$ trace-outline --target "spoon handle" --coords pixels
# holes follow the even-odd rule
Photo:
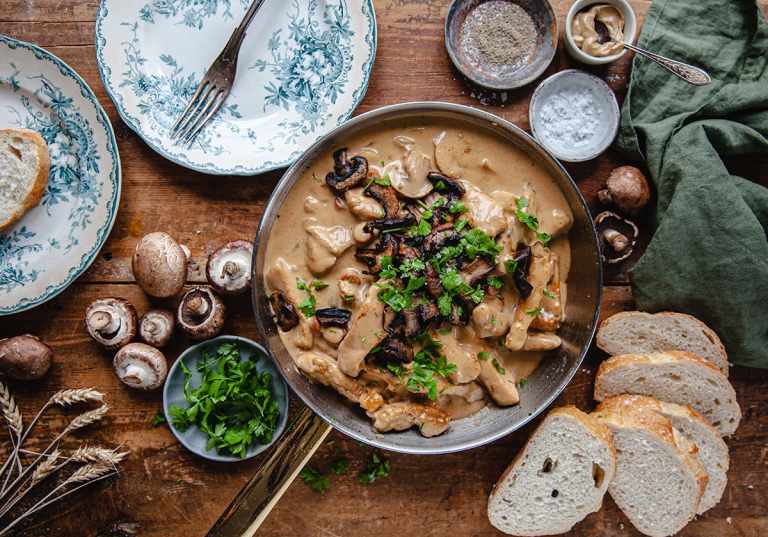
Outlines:
[[[651,60],[665,68],[680,78],[693,85],[702,86],[711,83],[711,77],[707,72],[700,68],[656,54],[631,44],[624,43],[624,47],[637,53]]]

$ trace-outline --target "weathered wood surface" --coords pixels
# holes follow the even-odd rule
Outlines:
[[[164,427],[152,428],[150,422],[160,405],[160,394],[141,394],[120,386],[111,369],[111,359],[88,338],[81,319],[88,302],[102,296],[122,296],[133,302],[141,313],[148,308],[148,301],[132,281],[129,258],[137,237],[154,230],[167,230],[190,247],[199,264],[218,244],[235,237],[252,238],[266,201],[279,176],[279,171],[255,178],[232,177],[211,182],[210,177],[178,167],[155,154],[121,122],[99,79],[93,44],[96,0],[2,0],[0,31],[44,46],[78,70],[94,90],[113,121],[123,162],[123,193],[118,221],[101,255],[80,281],[54,300],[29,312],[0,319],[0,337],[26,332],[38,334],[53,345],[58,356],[52,372],[42,383],[12,386],[27,417],[53,392],[64,387],[95,386],[106,392],[112,410],[109,419],[88,436],[89,441],[129,447],[133,452],[120,478],[98,491],[92,490],[31,521],[17,535],[79,537],[134,535],[153,537],[202,536],[258,466],[259,460],[235,465],[211,464],[188,454]],[[323,469],[340,453],[351,460],[350,472],[333,480],[331,489],[321,497],[299,482],[292,486],[259,532],[264,537],[367,536],[498,535],[484,517],[488,490],[529,435],[530,427],[493,444],[467,453],[435,457],[391,455],[392,476],[368,487],[358,483],[355,477],[371,450],[334,432],[314,458],[311,465]],[[443,47],[442,26],[448,0],[376,0],[380,44],[369,91],[358,112],[408,100],[441,100],[482,107],[528,129],[527,106],[532,86],[504,94],[486,94],[467,84],[452,68]],[[730,440],[732,464],[728,489],[721,504],[680,533],[688,537],[761,537],[768,534],[768,490],[768,372],[736,368],[732,375],[745,417],[737,434]],[[582,537],[639,536],[608,498],[602,511],[587,518],[570,535]],[[592,162],[567,166],[595,210],[595,193],[612,167],[625,161],[611,152]],[[602,355],[594,349],[575,378],[558,401],[590,408],[593,375]],[[603,303],[603,316],[633,307],[624,269],[609,272]],[[257,338],[247,299],[233,302],[226,332]],[[629,57],[610,66],[593,70],[623,98],[629,74]],[[768,158],[734,161],[736,172],[768,184]],[[54,412],[41,425],[36,439],[65,425],[64,414]],[[572,66],[562,47],[546,74]],[[561,23],[571,1],[554,1]],[[631,0],[641,20],[650,2]],[[178,340],[166,354],[173,360],[186,344]],[[651,216],[646,215],[641,223],[646,243]],[[191,281],[202,278],[199,269],[192,272]],[[67,440],[72,447],[85,436]]]

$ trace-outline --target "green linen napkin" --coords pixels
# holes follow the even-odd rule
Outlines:
[[[768,26],[755,2],[744,0],[655,0],[646,17],[638,45],[663,55],[704,67],[713,77],[713,83],[704,87],[693,87],[640,56],[634,58],[629,90],[623,106],[618,146],[646,160],[657,191],[656,230],[649,247],[630,274],[634,295],[640,309],[651,311],[668,310],[691,313],[711,326],[722,337],[732,363],[768,369],[768,189],[728,172],[722,157],[744,158],[751,153],[768,154]]]

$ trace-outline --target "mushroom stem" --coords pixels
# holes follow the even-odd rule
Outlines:
[[[223,266],[221,276],[224,277],[228,277],[233,278],[240,274],[240,268],[238,264],[232,261],[227,261]]]
[[[201,317],[205,316],[209,312],[210,307],[207,301],[201,296],[192,296],[187,302],[187,309],[189,313],[196,316]]]
[[[630,244],[628,237],[621,233],[616,230],[608,228],[603,233],[604,240],[605,239],[617,253],[622,253],[627,250]]]
[[[105,328],[111,324],[113,320],[111,315],[105,311],[96,311],[90,316],[89,321],[95,330],[99,332],[103,332]]]

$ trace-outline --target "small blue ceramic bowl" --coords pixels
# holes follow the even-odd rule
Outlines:
[[[287,386],[274,364],[271,355],[263,346],[249,339],[237,336],[223,335],[190,347],[183,352],[170,369],[163,389],[163,410],[171,431],[182,445],[195,454],[206,459],[221,462],[236,462],[252,458],[270,447],[282,434],[286,426],[289,402]],[[184,388],[185,376],[179,364],[183,361],[192,373],[192,387],[199,385],[201,377],[197,370],[197,365],[204,350],[210,355],[215,353],[220,344],[235,342],[239,347],[242,361],[254,356],[259,358],[255,365],[258,372],[270,372],[271,378],[270,389],[278,404],[279,412],[277,427],[269,444],[259,444],[254,442],[248,449],[245,458],[219,454],[215,448],[206,450],[208,436],[193,425],[183,433],[173,426],[169,408],[174,405],[185,408],[189,406],[184,397]]]

